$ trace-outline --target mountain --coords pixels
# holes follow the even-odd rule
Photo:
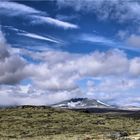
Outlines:
[[[117,108],[120,108],[118,109],[125,110],[131,110],[135,111],[140,110],[140,107],[136,106],[121,106]]]
[[[98,100],[85,98],[71,98],[73,99],[63,101],[52,105],[52,107],[69,108],[111,108],[111,106],[102,102]]]

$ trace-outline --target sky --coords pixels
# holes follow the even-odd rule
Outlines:
[[[30,0],[22,1],[0,0],[0,105],[49,105],[61,101],[73,98],[84,97],[99,100],[111,105],[126,106],[140,106],[140,11],[140,0],[64,0],[34,1]]]

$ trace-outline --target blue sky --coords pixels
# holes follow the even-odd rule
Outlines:
[[[124,106],[131,105],[140,106],[140,12],[140,2],[137,0],[132,1],[122,0],[72,0],[30,1],[5,1],[1,0],[0,5],[0,67],[0,105],[21,105],[26,104],[41,105],[52,104],[67,99],[78,97],[85,97],[97,99],[109,104]]]

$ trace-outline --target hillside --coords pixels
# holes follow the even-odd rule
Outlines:
[[[79,137],[79,140],[88,140],[87,137],[91,140],[92,139],[97,140],[105,138],[110,139],[126,136],[138,135],[140,131],[140,112],[124,112],[126,111],[120,112],[111,112],[108,110],[104,113],[96,113],[95,110],[93,114],[92,112],[89,113],[84,110],[75,111],[66,109],[52,108],[44,106],[37,107],[33,106],[22,106],[20,107],[0,109],[0,138],[5,140],[6,139],[32,139],[59,140],[77,140]]]

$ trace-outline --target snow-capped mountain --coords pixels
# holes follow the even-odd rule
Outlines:
[[[63,101],[56,104],[52,105],[52,107],[56,107],[67,108],[111,108],[111,106],[102,102],[98,100],[85,98],[71,98],[73,99]]]

